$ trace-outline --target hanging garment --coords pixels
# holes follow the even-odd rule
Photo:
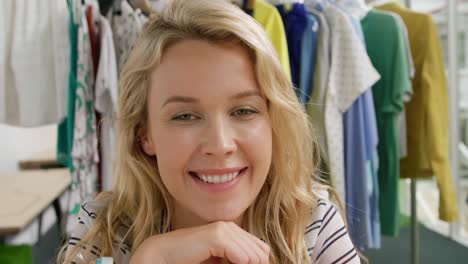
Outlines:
[[[72,184],[68,209],[69,209],[69,215],[77,215],[81,205],[84,201],[94,199],[96,194],[97,176],[97,163],[99,162],[98,149],[98,141],[96,131],[96,123],[94,105],[94,83],[93,64],[90,39],[88,27],[84,8],[80,14],[75,14],[80,16],[80,24],[78,30],[78,40],[77,81],[75,104],[75,113],[74,134],[72,150],[73,167],[72,176]],[[67,231],[73,230],[74,226],[69,223],[67,225]],[[67,219],[72,219],[72,216]]]
[[[300,101],[305,105],[311,96],[313,90],[314,80],[314,76],[316,63],[317,47],[317,43],[319,35],[320,26],[319,22],[319,18],[313,14],[307,14],[307,24],[303,36],[301,44],[300,72],[300,80],[298,88],[299,88]]]
[[[381,225],[380,218],[379,195],[378,170],[379,163],[378,152],[378,144],[379,140],[378,135],[377,121],[373,96],[372,90],[368,90],[363,96],[364,101],[363,106],[364,126],[366,129],[366,148],[367,146],[366,155],[366,165],[367,169],[368,185],[367,184],[369,198],[370,212],[368,216],[371,227],[371,238],[369,248],[377,249],[381,248]]]
[[[430,15],[414,12],[407,9],[396,3],[389,3],[377,8],[396,13],[402,18],[408,31],[416,72],[412,83],[414,92],[413,98],[406,106],[408,137],[408,156],[400,161],[402,178],[426,178],[436,176],[437,181],[440,192],[439,211],[440,219],[446,221],[456,221],[458,217],[457,201],[448,156],[448,125],[448,94],[442,52],[436,27]]]
[[[403,32],[397,21],[393,16],[377,11],[371,10],[361,22],[366,42],[368,53],[374,65],[382,77],[373,87],[374,102],[376,110],[379,139],[378,149],[379,159],[378,179],[379,185],[379,197],[382,234],[396,236],[399,230],[399,197],[398,193],[399,165],[397,118],[403,109],[404,102],[403,97],[410,89],[409,67],[404,40]]]
[[[291,80],[291,72],[288,51],[288,47],[283,23],[280,15],[277,9],[272,5],[268,3],[263,0],[255,0],[254,16],[255,20],[260,24],[261,24],[272,43],[276,50],[278,55],[278,57],[289,80]]]
[[[141,11],[134,11],[133,9],[127,1],[121,1],[121,14],[114,14],[111,18],[111,27],[113,32],[115,49],[118,65],[118,73],[120,74],[127,59],[132,49],[134,44],[143,28],[145,21],[142,17]]]
[[[97,22],[99,21],[95,21],[95,17],[94,12],[98,13],[98,10],[94,10],[92,6],[87,6],[86,9],[86,20],[88,25],[90,41],[91,45],[91,49],[93,65],[93,71],[95,77],[97,73],[97,70],[100,54],[99,28]]]
[[[296,89],[296,93],[299,99],[300,98],[299,89],[301,56],[302,56],[301,52],[302,50],[301,48],[303,36],[308,22],[307,13],[304,4],[298,3],[292,4],[284,4],[276,6],[281,16],[283,21],[286,34],[289,55],[291,75],[292,80],[293,84]]]
[[[135,20],[138,22],[138,26],[139,32],[141,32],[143,28],[148,21],[148,17],[143,13],[141,9],[135,9],[134,12],[137,19]]]
[[[242,9],[248,14],[252,16],[254,12],[255,2],[255,0],[243,0],[242,3]]]
[[[344,115],[345,162],[346,198],[346,210],[350,233],[354,243],[359,249],[364,250],[370,248],[380,248],[380,223],[378,202],[377,157],[378,134],[376,117],[371,87],[363,92]],[[352,24],[358,35],[360,40],[364,44],[364,37],[360,23],[356,18],[350,17]]]
[[[369,184],[372,184],[373,179],[369,177],[367,165],[368,159],[365,135],[366,126],[364,113],[368,108],[364,105],[365,101],[362,95],[356,100],[348,111],[344,114],[345,170],[346,204],[346,214],[351,237],[355,246],[361,250],[371,247],[372,241],[372,235],[370,213],[370,199]]]
[[[68,26],[69,16],[66,2],[61,0],[45,1],[21,0],[6,0],[0,2],[0,49],[0,122],[15,126],[32,127],[58,123],[66,116],[67,108],[67,76],[69,69],[69,53],[70,45],[68,37]]]
[[[9,116],[11,117],[17,114],[11,113],[14,109],[14,105],[9,105],[10,100],[6,99],[12,96],[15,100],[14,89],[14,85],[12,77],[13,75],[10,64],[12,37],[13,39],[14,19],[15,1],[9,0],[0,2],[0,73],[0,122],[5,122]]]
[[[331,61],[329,73],[329,77],[326,89],[325,104],[324,124],[326,136],[326,146],[332,183],[342,201],[346,201],[345,187],[344,156],[343,113],[347,111],[354,101],[367,89],[371,86],[379,79],[379,75],[372,65],[362,42],[356,33],[347,15],[339,8],[331,4],[324,7],[323,13],[330,26],[331,34]],[[320,120],[313,120],[317,124]]]
[[[96,79],[95,96],[96,101],[95,106],[96,110],[102,114],[101,131],[101,135],[100,139],[102,151],[101,161],[102,173],[102,191],[111,191],[113,184],[113,171],[112,166],[115,156],[116,146],[115,135],[115,129],[113,120],[118,106],[118,88],[117,65],[112,31],[109,23],[106,18],[101,16],[100,21],[101,37],[100,35],[101,51]]]
[[[92,56],[93,68],[93,76],[97,76],[98,65],[99,61],[100,51],[100,46],[99,21],[96,19],[99,18],[99,11],[97,6],[90,5],[86,7],[86,18],[89,32],[91,52]],[[97,192],[100,192],[102,189],[102,168],[101,163],[102,157],[101,144],[98,144],[98,151],[99,161],[97,165],[97,184],[96,182]],[[95,109],[96,124],[102,124],[101,123],[101,114]],[[103,128],[99,125],[96,128],[97,139],[100,139],[102,135],[101,134],[101,128]]]
[[[77,69],[78,49],[77,45],[78,41],[78,26],[75,22],[75,16],[79,16],[79,14],[73,14],[73,0],[68,0],[69,24],[68,23],[69,31],[69,36],[70,48],[69,55],[70,57],[68,79],[68,91],[67,114],[66,118],[58,125],[57,140],[57,159],[62,165],[66,166],[71,170],[73,170],[73,165],[71,153],[73,144],[73,132],[75,113],[75,103],[77,82],[76,77]]]
[[[399,148],[399,155],[400,159],[406,157],[408,152],[407,139],[406,113],[405,107],[398,117],[397,124],[398,122]],[[414,78],[415,70],[414,64],[411,51],[411,48],[408,36],[408,32],[404,23],[400,16],[391,12],[387,13],[393,15],[402,29],[404,34],[405,45],[409,68],[410,72],[409,75],[411,80]],[[405,93],[403,100],[406,103],[410,101],[413,95],[412,84],[409,92]]]
[[[307,112],[313,122],[314,130],[320,149],[322,159],[322,167],[327,167],[328,161],[328,154],[326,150],[326,137],[324,125],[325,100],[325,96],[329,73],[331,56],[330,55],[330,42],[331,42],[329,25],[323,13],[308,7],[308,12],[309,12],[317,17],[319,21],[319,33],[317,41],[316,62],[313,76],[313,89],[311,89],[311,96],[306,105]],[[321,177],[329,182],[329,175],[321,175]],[[329,171],[324,168],[323,171]]]
[[[378,159],[377,147],[378,143],[378,137],[376,116],[371,87],[369,87],[354,103],[344,116],[345,144],[345,167],[346,189],[346,199],[347,215],[351,236],[355,245],[362,250],[369,248],[380,248],[381,240],[380,231],[380,222],[378,198],[378,177],[377,173]],[[364,37],[359,20],[366,15],[369,9],[359,1],[350,1],[344,0],[336,2],[349,14],[353,26],[363,44],[365,45]]]

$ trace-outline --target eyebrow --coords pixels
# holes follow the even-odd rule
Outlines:
[[[167,99],[163,104],[162,107],[170,103],[196,103],[200,101],[196,98],[186,96],[182,96],[176,95],[178,96],[172,96]],[[247,97],[253,96],[257,96],[263,98],[260,92],[255,90],[247,90],[249,91],[244,91],[234,95],[229,98],[232,99],[241,99]]]

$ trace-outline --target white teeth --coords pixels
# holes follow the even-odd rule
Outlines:
[[[230,181],[237,177],[239,173],[239,171],[235,172],[221,175],[211,175],[197,174],[199,178],[205,182],[216,184],[217,183],[222,183]]]
[[[208,182],[208,180],[207,176],[203,175],[201,175],[202,178],[204,182]]]

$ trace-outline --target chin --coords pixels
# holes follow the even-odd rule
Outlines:
[[[199,214],[201,218],[208,222],[225,221],[230,221],[237,222],[243,215],[247,210],[247,208],[236,208],[224,207],[222,208],[204,208],[202,214]]]

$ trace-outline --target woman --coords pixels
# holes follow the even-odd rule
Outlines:
[[[360,263],[341,216],[326,198],[326,187],[315,178],[313,158],[316,154],[311,126],[280,64],[275,51],[261,27],[249,16],[235,6],[224,1],[201,0],[193,1],[175,0],[148,24],[134,48],[122,72],[119,113],[119,153],[116,165],[116,181],[113,193],[103,193],[95,201],[83,204],[78,226],[59,258],[59,262],[88,262],[100,256],[113,256],[115,263],[276,263]]]

